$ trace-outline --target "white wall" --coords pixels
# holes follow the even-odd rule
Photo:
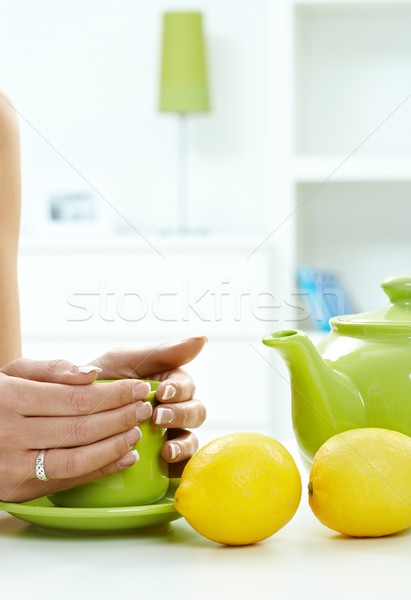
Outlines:
[[[189,186],[194,224],[218,231],[264,231],[273,188],[272,148],[273,60],[271,49],[271,0],[186,0],[184,4],[161,0],[140,1],[130,0],[58,0],[17,0],[9,3],[0,20],[0,86],[10,96],[21,116],[21,126],[25,215],[24,228],[27,233],[33,227],[30,214],[39,179],[65,179],[79,177],[52,146],[85,177],[99,186],[102,178],[106,178],[108,199],[136,228],[146,231],[174,227],[177,177],[176,152],[177,128],[175,115],[162,115],[157,111],[161,25],[161,15],[165,10],[198,9],[204,13],[211,89],[212,113],[189,117]],[[111,217],[114,228],[128,227],[113,211]]]

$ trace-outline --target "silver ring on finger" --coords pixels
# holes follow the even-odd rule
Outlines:
[[[45,455],[45,450],[43,450],[38,453],[36,460],[35,467],[35,474],[37,478],[41,481],[48,481],[48,477],[46,475],[44,463]]]

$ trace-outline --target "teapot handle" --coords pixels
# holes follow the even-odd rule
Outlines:
[[[411,275],[401,275],[388,278],[382,282],[381,286],[384,291],[392,303],[396,303],[398,302],[405,303],[411,303]]]

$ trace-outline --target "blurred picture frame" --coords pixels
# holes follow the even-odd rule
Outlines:
[[[84,238],[96,238],[111,232],[111,208],[104,198],[108,197],[108,188],[106,180],[89,178],[93,182],[92,186],[78,178],[71,179],[38,179],[33,186],[33,196],[27,204],[28,217],[30,224],[30,235],[43,238],[73,239],[73,236]]]

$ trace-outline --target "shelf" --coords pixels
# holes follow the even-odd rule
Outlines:
[[[410,184],[402,182],[376,182],[330,182],[324,185],[302,182],[295,186],[297,233],[298,243],[296,261],[296,265],[309,265],[315,268],[331,269],[340,276],[355,306],[355,313],[383,306],[386,300],[379,286],[381,282],[389,276],[409,271],[410,245],[409,225],[410,205]]]
[[[310,182],[323,182],[327,181],[334,182],[411,182],[411,157],[385,158],[377,157],[373,158],[369,157],[365,158],[336,156],[298,156],[294,158],[292,169],[292,176],[297,183]]]
[[[43,239],[40,235],[25,236],[20,241],[20,253],[24,255],[30,255],[34,253],[47,254],[55,252],[67,254],[77,254],[97,252],[107,254],[127,252],[142,252],[160,256],[164,253],[171,252],[191,252],[207,250],[211,252],[232,251],[242,250],[246,254],[260,246],[267,234],[263,232],[259,235],[233,235],[191,234],[183,235],[169,233],[159,234],[153,234],[145,232],[141,235],[137,232],[133,234],[82,237],[65,235],[59,237]],[[264,246],[270,248],[271,243]]]
[[[371,3],[349,3],[354,8],[350,11],[345,3],[333,3],[334,10],[296,10],[294,31],[295,49],[295,124],[295,154],[310,156],[335,156],[345,158],[355,151],[353,158],[374,157],[381,161],[383,172],[380,176],[367,165],[364,176],[373,180],[404,179],[404,169],[388,167],[386,176],[385,157],[402,157],[406,159],[411,156],[411,100],[408,80],[411,67],[411,2],[402,3],[395,7],[389,2],[378,2],[378,10],[370,9]],[[363,178],[355,166],[352,160],[354,177]]]
[[[353,7],[376,6],[387,6],[391,7],[400,6],[411,6],[411,0],[291,0],[291,4],[296,7],[320,8],[325,7]]]

